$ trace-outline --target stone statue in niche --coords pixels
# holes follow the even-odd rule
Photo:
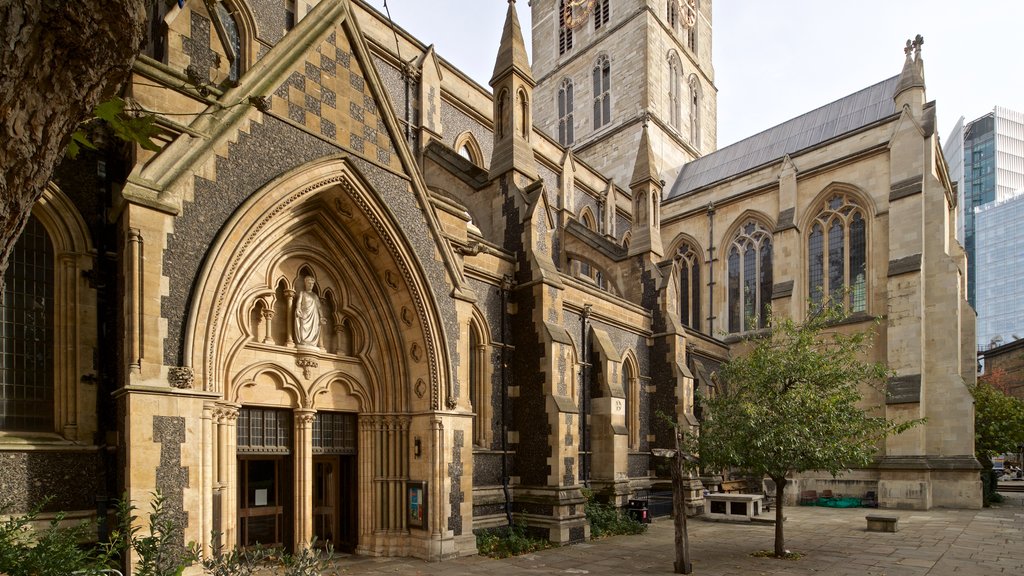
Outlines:
[[[311,276],[304,276],[304,290],[299,292],[295,297],[294,310],[294,336],[296,347],[303,348],[319,349],[319,343],[322,326],[327,323],[327,319],[324,315],[320,298],[313,290],[316,280]]]

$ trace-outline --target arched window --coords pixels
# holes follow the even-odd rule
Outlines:
[[[238,25],[236,21],[223,2],[219,2],[215,4],[218,23],[218,32],[222,34],[222,40],[228,53],[227,56],[230,63],[229,74],[229,80],[237,82],[240,76],[241,68],[241,37]]]
[[[93,444],[96,431],[96,403],[95,368],[92,362],[81,362],[93,356],[97,326],[95,289],[82,279],[93,272],[94,253],[87,226],[73,204],[55,186],[49,185],[36,203],[22,233],[13,246],[6,272],[3,298],[0,302],[0,392],[0,429],[8,434],[0,437],[0,443],[14,439],[23,446],[52,441],[39,433],[59,434],[66,439],[85,445]],[[137,351],[132,335],[137,333],[127,329],[125,363],[134,363]],[[127,261],[134,263],[137,245],[129,232],[125,252]],[[126,323],[135,322],[138,318],[129,311]],[[31,434],[19,438],[19,433]]]
[[[581,212],[580,219],[580,223],[589,229],[596,232],[597,230],[596,222],[592,212],[589,206],[585,206]]]
[[[571,79],[565,78],[559,87],[557,100],[558,104],[558,137],[559,143],[563,146],[571,146],[574,142],[574,126],[573,128],[574,116],[573,110],[574,102],[574,87]]]
[[[491,412],[489,387],[487,383],[486,356],[487,348],[480,325],[475,321],[470,323],[469,334],[469,390],[471,407],[475,414],[473,422],[473,445],[484,448],[490,448],[490,432]]]
[[[628,449],[636,451],[640,449],[640,382],[635,360],[629,355],[623,363],[622,378],[623,389],[625,396],[625,423],[627,430]]]
[[[701,122],[702,90],[699,80],[694,73],[689,77],[690,105],[690,136],[691,144],[700,151],[701,148]]]
[[[509,96],[507,91],[503,91],[498,98],[498,105],[497,116],[494,120],[496,130],[498,138],[503,138],[505,135],[505,131],[507,119],[506,118],[508,106],[508,100]]]
[[[471,132],[466,131],[459,135],[454,141],[454,147],[458,154],[469,161],[478,166],[483,166],[483,162],[482,153],[478,144],[475,138]]]
[[[559,34],[558,32],[559,43],[558,47],[560,56],[573,48],[573,30],[566,25],[566,4],[565,0],[559,0]]]
[[[866,223],[863,209],[846,194],[835,194],[826,201],[812,223],[808,240],[808,292],[814,305],[821,305],[827,293],[832,300],[843,298],[843,292],[849,289],[849,293],[842,304],[849,313],[866,311]]]
[[[518,98],[520,111],[519,126],[520,136],[525,139],[529,140],[529,132],[530,128],[529,115],[529,102],[525,91],[520,90],[518,93]]]
[[[0,308],[0,353],[3,357],[3,373],[0,377],[0,430],[40,432],[54,432],[54,249],[48,232],[37,218],[32,215],[15,245],[5,277],[4,299]]]
[[[667,22],[669,27],[674,31],[677,29],[678,19],[678,0],[667,0]]]
[[[729,332],[736,333],[766,327],[772,288],[772,234],[758,222],[751,219],[742,226],[729,246],[727,254]]]
[[[593,103],[594,119],[594,130],[598,129],[606,125],[611,122],[610,105],[610,62],[607,55],[601,55],[595,63],[593,70],[593,89],[594,99]]]
[[[669,116],[671,126],[677,130],[681,130],[682,98],[682,87],[683,83],[682,66],[678,55],[674,50],[669,53],[668,59],[669,77]]]
[[[597,30],[608,23],[610,18],[610,0],[597,0],[594,10],[594,29]]]
[[[679,271],[679,302],[680,320],[684,325],[697,330],[700,330],[700,306],[701,296],[700,273],[702,262],[701,253],[688,243],[684,243],[678,250],[675,257],[675,261]]]

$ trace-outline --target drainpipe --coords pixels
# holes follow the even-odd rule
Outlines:
[[[506,354],[507,348],[506,323],[508,296],[511,285],[511,279],[510,275],[503,275],[500,287],[501,302],[500,325],[501,350],[500,367],[500,376],[502,389],[501,396],[501,439],[502,461],[502,485],[504,500],[504,510],[508,527],[513,525],[510,504],[509,476],[507,468],[508,446],[507,442],[508,430],[507,400],[508,394],[507,369],[507,358]]]
[[[582,408],[581,422],[582,430],[582,437],[581,446],[583,454],[583,485],[589,489],[589,473],[590,465],[589,442],[589,424],[588,420],[589,412],[588,399],[590,395],[590,383],[588,377],[589,358],[587,354],[587,323],[592,311],[592,304],[585,304],[580,313],[581,323],[581,370],[582,384],[581,388]]]
[[[713,202],[709,202],[707,206],[707,212],[709,223],[709,232],[708,253],[709,257],[708,264],[708,286],[709,290],[708,321],[708,334],[714,334],[714,321],[715,317],[714,310],[714,267],[713,262],[715,261],[714,252],[714,218],[715,210]]]

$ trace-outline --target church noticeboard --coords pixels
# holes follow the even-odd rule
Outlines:
[[[407,524],[411,528],[427,529],[427,481],[407,481]]]

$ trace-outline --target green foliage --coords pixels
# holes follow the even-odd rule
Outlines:
[[[117,508],[118,527],[111,535],[108,548],[111,552],[120,555],[133,550],[137,555],[138,561],[133,572],[136,576],[180,576],[184,570],[192,562],[179,542],[181,535],[181,527],[170,511],[166,507],[166,498],[158,491],[152,494],[148,527],[148,534],[143,534],[137,523],[136,508],[126,497],[119,501]]]
[[[1017,451],[1019,445],[1024,444],[1024,401],[1006,394],[993,382],[983,376],[970,390],[975,402],[975,453],[979,458],[988,459],[998,454]]]
[[[768,476],[777,482],[791,472],[826,470],[835,476],[846,468],[868,465],[875,454],[879,443],[886,435],[902,432],[919,422],[888,422],[877,407],[866,409],[862,404],[861,386],[881,386],[890,374],[884,364],[863,361],[871,347],[870,332],[845,333],[834,326],[843,318],[841,308],[827,307],[810,313],[806,322],[772,318],[770,335],[750,339],[751,349],[748,355],[735,357],[721,368],[718,394],[703,401],[706,414],[700,437],[700,453],[702,464],[716,468],[735,467],[757,476]]]
[[[479,553],[493,558],[503,558],[533,552],[551,547],[551,543],[546,540],[533,537],[528,534],[524,523],[518,522],[514,525],[506,528],[478,532],[476,536],[477,548]]]
[[[898,434],[922,421],[888,422],[880,407],[864,407],[862,393],[863,387],[880,387],[891,374],[884,364],[865,361],[872,344],[870,331],[855,332],[838,326],[844,317],[841,306],[827,306],[809,311],[807,320],[801,323],[788,319],[771,318],[769,334],[748,339],[750,353],[735,357],[721,367],[717,394],[703,400],[704,416],[699,439],[699,453],[704,469],[737,468],[758,478],[769,477],[779,486],[785,487],[787,473],[823,469],[835,476],[847,468],[868,466],[882,441],[888,434]],[[774,555],[785,556],[783,522],[777,522]],[[777,514],[781,514],[782,502],[778,502]]]
[[[117,565],[117,561],[134,551],[137,561],[133,571],[134,576],[180,576],[186,567],[197,561],[205,573],[214,576],[251,576],[257,573],[269,573],[286,576],[310,576],[322,574],[334,557],[333,546],[318,548],[316,542],[294,554],[275,548],[224,549],[215,532],[213,540],[219,543],[212,547],[207,557],[194,542],[186,549],[180,544],[182,527],[166,503],[166,498],[157,491],[152,496],[148,526],[144,532],[138,525],[135,506],[125,497],[117,503],[117,525],[107,542],[92,546],[82,546],[92,535],[88,522],[62,526],[64,516],[60,514],[43,530],[32,530],[31,525],[45,501],[28,514],[8,518],[0,523],[0,576],[65,576],[72,573],[89,576]]]
[[[159,151],[160,147],[152,139],[160,133],[160,128],[156,126],[156,115],[131,106],[122,98],[114,97],[97,105],[93,111],[94,117],[81,124],[72,134],[67,150],[67,155],[73,159],[79,154],[82,148],[96,151],[96,147],[89,138],[89,131],[98,122],[106,123],[116,137],[126,142],[136,143],[146,150]]]
[[[646,531],[647,526],[635,519],[627,513],[620,512],[616,507],[611,504],[598,501],[591,490],[584,489],[583,493],[586,499],[585,508],[585,513],[591,528],[591,538],[595,539],[609,536],[639,534]]]
[[[0,524],[0,574],[11,576],[61,576],[74,572],[91,574],[109,566],[106,556],[99,550],[80,545],[89,538],[90,524],[86,522],[64,525],[65,515],[59,514],[42,530],[33,530],[31,525],[36,519],[43,503],[28,513],[8,518]]]
[[[274,574],[282,574],[286,576],[315,576],[321,574],[328,566],[334,555],[333,546],[329,545],[323,549],[315,547],[315,539],[309,546],[294,554],[286,553],[281,553],[279,557],[279,566],[274,568]]]
[[[199,545],[194,542],[190,544],[190,556],[196,560],[202,567],[205,573],[214,576],[250,576],[262,568],[268,559],[272,557],[276,550],[259,546],[247,548],[232,548],[227,551],[221,542],[221,534],[215,531],[211,536],[212,545],[208,557],[201,549]]]

